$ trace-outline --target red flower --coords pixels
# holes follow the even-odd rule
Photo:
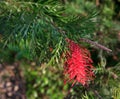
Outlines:
[[[90,57],[90,52],[86,49],[80,46],[73,41],[68,39],[65,40],[70,44],[68,46],[69,50],[70,51],[66,53],[66,60],[64,66],[64,74],[67,75],[68,75],[68,81],[74,80],[72,81],[74,81],[72,85],[72,86],[77,82],[81,83],[83,85],[87,85],[89,81],[93,79],[94,77],[93,69],[94,67],[92,65],[92,59]]]

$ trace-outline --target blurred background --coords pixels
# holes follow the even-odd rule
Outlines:
[[[120,0],[55,0],[1,0],[0,3],[0,99],[120,99]],[[64,55],[60,56],[66,51],[64,39],[66,36],[85,46],[90,50],[92,59],[93,59],[93,64],[95,68],[94,72],[96,77],[93,82],[92,81],[87,89],[80,84],[75,84],[70,91],[71,83],[64,84],[63,63],[64,59]],[[102,45],[112,50],[112,52],[105,51],[90,44],[85,42],[79,42],[79,38],[86,38]],[[68,33],[64,36],[64,31]]]

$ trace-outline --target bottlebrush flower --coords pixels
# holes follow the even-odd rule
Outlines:
[[[87,49],[80,46],[73,41],[69,39],[66,39],[67,43],[68,41],[68,46],[69,50],[66,54],[66,58],[64,66],[64,74],[68,76],[68,81],[73,81],[72,87],[75,83],[77,83],[78,82],[82,84],[83,85],[88,85],[88,83],[91,79],[92,81],[94,77],[93,69],[94,67],[92,65],[93,62],[91,58],[90,57],[90,53]]]

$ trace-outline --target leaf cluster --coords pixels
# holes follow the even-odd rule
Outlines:
[[[73,39],[77,41],[80,37],[84,37],[86,36],[90,37],[92,34],[94,30],[96,12],[94,12],[85,16],[86,15],[78,14],[76,12],[76,16],[75,14],[67,13],[69,12],[65,9],[69,9],[69,6],[68,8],[63,4],[59,1],[49,0],[44,1],[42,0],[32,1],[16,0],[12,0],[6,1],[8,0],[4,0],[0,2],[0,32],[2,36],[2,38],[1,42],[4,46],[3,45],[4,50],[5,48],[7,49],[9,44],[16,46],[22,50],[23,49],[27,48],[29,53],[30,51],[31,53],[31,57],[41,63],[44,62],[49,62],[49,61],[53,63],[55,62],[59,63],[61,53],[65,52],[66,47],[65,49],[66,42],[65,44],[65,38],[69,38]],[[51,52],[50,49],[54,49]]]

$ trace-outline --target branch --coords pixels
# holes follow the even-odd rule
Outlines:
[[[80,38],[80,41],[89,43],[103,50],[110,52],[112,52],[112,50],[102,45],[88,39],[84,38]]]

